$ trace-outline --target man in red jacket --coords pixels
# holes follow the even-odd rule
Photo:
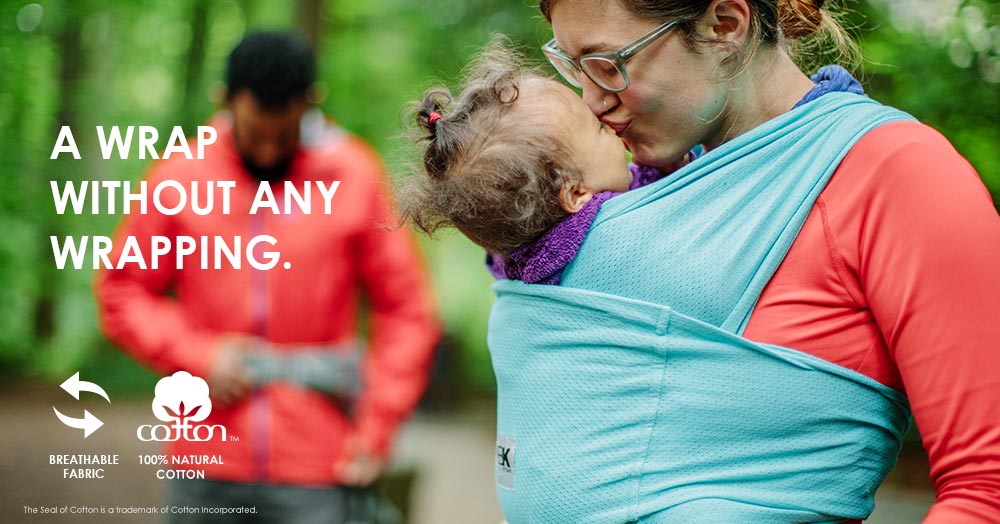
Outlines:
[[[205,191],[212,180],[217,188],[211,213],[197,214],[192,200],[176,214],[161,214],[150,204],[148,214],[126,213],[117,231],[111,260],[118,260],[130,235],[140,247],[155,245],[156,237],[196,239],[195,251],[178,265],[176,256],[161,256],[158,266],[129,263],[97,273],[95,287],[103,332],[139,361],[167,375],[183,370],[208,382],[212,402],[209,416],[197,424],[225,426],[228,439],[199,442],[182,438],[166,445],[172,459],[210,456],[209,464],[173,468],[205,470],[206,480],[173,480],[169,488],[171,503],[179,506],[256,507],[255,522],[342,522],[357,486],[365,486],[380,474],[396,429],[414,407],[425,386],[439,328],[422,262],[409,231],[384,227],[395,222],[380,160],[368,145],[331,124],[309,105],[308,94],[314,80],[314,60],[309,46],[298,38],[274,32],[248,35],[233,51],[228,61],[226,110],[211,120],[218,137],[199,160],[176,155],[153,164],[146,176],[150,195],[160,182],[171,181]],[[241,237],[244,242],[263,235],[274,237],[275,244],[259,243],[246,254],[242,264],[211,264],[217,248],[212,243]],[[361,292],[367,297],[367,350],[357,359],[353,358]],[[291,188],[302,195],[311,184],[311,213],[296,205],[287,214],[283,204]],[[280,211],[252,206],[262,181],[269,182]],[[247,259],[266,260],[266,250],[279,252],[282,263],[269,270],[255,269]],[[187,515],[182,522],[241,520],[242,515]],[[320,187],[337,188],[325,213]],[[224,212],[218,187],[230,184],[228,213]],[[167,200],[178,191],[162,191]]]

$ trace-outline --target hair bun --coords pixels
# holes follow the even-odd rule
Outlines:
[[[451,101],[451,95],[447,90],[441,89],[434,89],[425,94],[424,98],[419,102],[416,113],[416,119],[417,123],[426,133],[426,139],[433,139],[437,137],[438,122],[443,118],[441,112]]]
[[[822,25],[824,16],[822,9],[825,0],[779,0],[778,6],[779,16],[779,27],[785,38],[792,39],[804,38],[816,32]]]

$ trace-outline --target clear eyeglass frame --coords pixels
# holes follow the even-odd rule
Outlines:
[[[555,37],[540,48],[553,66],[566,82],[577,88],[582,88],[581,74],[585,75],[600,88],[615,93],[623,91],[629,86],[629,77],[624,65],[637,54],[659,38],[667,34],[687,19],[675,19],[661,24],[616,51],[591,53],[575,58],[568,56],[558,46]]]

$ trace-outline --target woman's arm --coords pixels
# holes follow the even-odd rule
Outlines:
[[[761,295],[743,335],[750,339],[798,349],[868,376],[906,393],[930,458],[938,499],[927,519],[927,524],[1000,522],[1000,221],[987,191],[972,168],[938,132],[912,121],[882,125],[864,136],[847,155],[824,190],[782,264]]]
[[[925,524],[1000,522],[1000,220],[987,191],[972,168],[941,135],[924,126],[905,124],[883,130],[884,144],[866,144],[877,153],[866,161],[875,167],[870,191],[859,209],[857,244],[842,246],[848,265],[856,264],[857,277],[875,322],[896,365],[931,463],[931,476],[937,490],[937,500],[926,517]]]

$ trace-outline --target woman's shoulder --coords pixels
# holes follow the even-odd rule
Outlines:
[[[865,208],[892,203],[902,207],[921,206],[928,200],[936,202],[935,208],[949,202],[956,206],[971,201],[990,201],[990,195],[975,170],[941,133],[926,124],[908,120],[886,123],[866,133],[851,149],[841,163],[823,194],[824,199],[828,205],[842,203],[850,207],[861,206]]]
[[[928,125],[915,120],[898,120],[880,125],[867,133],[857,142],[852,151],[866,151],[870,152],[881,151],[891,152],[912,145],[918,144],[924,147],[930,147],[944,151],[956,152],[945,136],[932,127]]]
[[[1000,237],[1000,220],[990,194],[973,167],[954,148],[942,134],[927,125],[912,121],[899,121],[879,126],[862,137],[846,155],[819,199],[826,236],[845,268],[858,279],[870,302],[879,289],[891,288],[898,279],[890,275],[908,271],[913,275],[932,275],[948,271],[961,264],[954,259],[983,259],[984,241],[991,243]]]

